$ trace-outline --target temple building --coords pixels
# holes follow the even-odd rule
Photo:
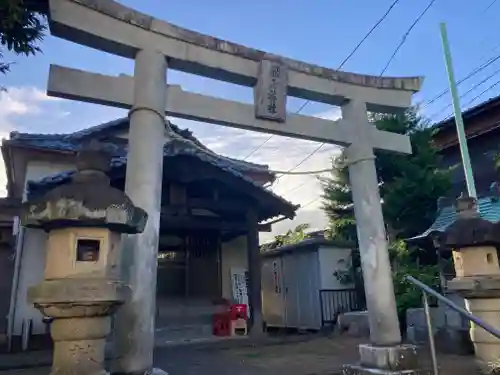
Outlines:
[[[157,329],[167,333],[171,339],[210,334],[211,317],[216,303],[222,299],[244,303],[248,300],[236,281],[246,280],[248,275],[256,274],[260,279],[260,264],[249,264],[248,259],[260,259],[248,253],[259,252],[258,232],[270,231],[272,223],[288,218],[293,218],[298,207],[271,192],[263,186],[274,180],[275,176],[267,167],[218,155],[199,142],[189,130],[182,130],[170,123],[172,139],[165,143],[157,287]],[[129,122],[126,117],[70,134],[30,134],[13,132],[8,140],[3,140],[2,151],[7,173],[9,199],[21,201],[38,196],[59,185],[68,183],[75,170],[75,157],[78,150],[93,139],[110,148],[113,156],[108,175],[113,186],[124,190],[125,182]],[[46,233],[41,230],[21,228],[16,220],[13,227],[16,234],[14,268],[8,316],[7,336],[12,347],[38,347],[47,342],[47,328],[40,312],[27,302],[27,288],[40,282],[44,273]],[[248,289],[256,284],[247,280]]]

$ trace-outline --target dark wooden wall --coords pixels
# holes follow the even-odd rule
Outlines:
[[[491,185],[497,178],[497,173],[495,169],[494,160],[495,155],[500,155],[500,128],[496,130],[480,135],[468,140],[468,144],[469,150],[476,188],[478,195],[484,195],[489,194],[489,189]],[[455,197],[466,191],[466,186],[460,151],[458,144],[441,151],[443,167],[453,167],[452,181],[453,185],[452,190],[448,196]]]

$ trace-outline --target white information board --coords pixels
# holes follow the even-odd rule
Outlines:
[[[245,304],[247,307],[247,312],[249,318],[250,316],[250,311],[248,301],[248,271],[243,268],[231,268],[231,277],[232,295],[235,302],[239,304]]]

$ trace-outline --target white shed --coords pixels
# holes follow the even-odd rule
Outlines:
[[[339,313],[362,310],[364,307],[353,285],[346,285],[340,282],[336,275],[336,271],[349,271],[351,258],[352,246],[322,238],[312,238],[293,245],[288,245],[262,253],[262,282],[263,316],[267,327],[291,328],[313,330],[319,330],[324,326],[334,323]]]

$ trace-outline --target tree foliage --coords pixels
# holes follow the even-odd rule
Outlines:
[[[416,255],[419,249],[409,249],[403,240],[421,233],[427,229],[435,219],[438,198],[447,194],[451,187],[451,171],[440,169],[440,156],[432,145],[433,129],[411,109],[402,115],[376,115],[370,119],[378,129],[409,135],[414,153],[410,155],[397,155],[385,152],[377,152],[376,167],[388,242],[388,248],[393,270],[393,277],[399,313],[403,313],[407,308],[420,306],[421,293],[403,279],[406,274],[414,276],[431,286],[439,286],[437,265],[420,265]],[[352,196],[349,182],[348,169],[345,165],[346,155],[342,153],[332,159],[333,169],[331,177],[322,180],[323,188],[324,209],[329,219],[328,235],[333,238],[353,241],[357,242],[356,224],[354,214]],[[359,252],[354,252],[352,264],[354,271],[349,273],[361,278]]]
[[[381,198],[383,203],[383,211],[388,237],[392,239],[411,237],[422,232],[430,226],[435,218],[437,198],[447,195],[451,187],[451,176],[449,170],[440,169],[440,156],[432,145],[432,139],[433,129],[412,110],[408,110],[404,115],[378,115],[372,120],[379,129],[401,134],[407,134],[410,138],[414,154],[408,155],[398,155],[381,151],[377,152],[376,166]],[[346,154],[342,153],[332,159],[333,169],[332,176],[322,180],[324,192],[324,208],[329,218],[329,232],[332,237],[352,240],[356,239],[356,232],[351,191],[349,184],[348,169],[344,165]]]
[[[3,51],[6,49],[17,54],[33,55],[41,51],[38,44],[43,38],[46,27],[45,22],[48,11],[48,0],[0,0],[0,41],[1,45],[0,54],[0,73],[6,73],[10,67],[10,63],[3,61]]]
[[[275,236],[274,241],[266,245],[262,245],[262,251],[267,251],[278,248],[285,245],[298,243],[310,237],[305,231],[310,228],[310,224],[301,224],[292,229],[288,230],[285,234]]]

